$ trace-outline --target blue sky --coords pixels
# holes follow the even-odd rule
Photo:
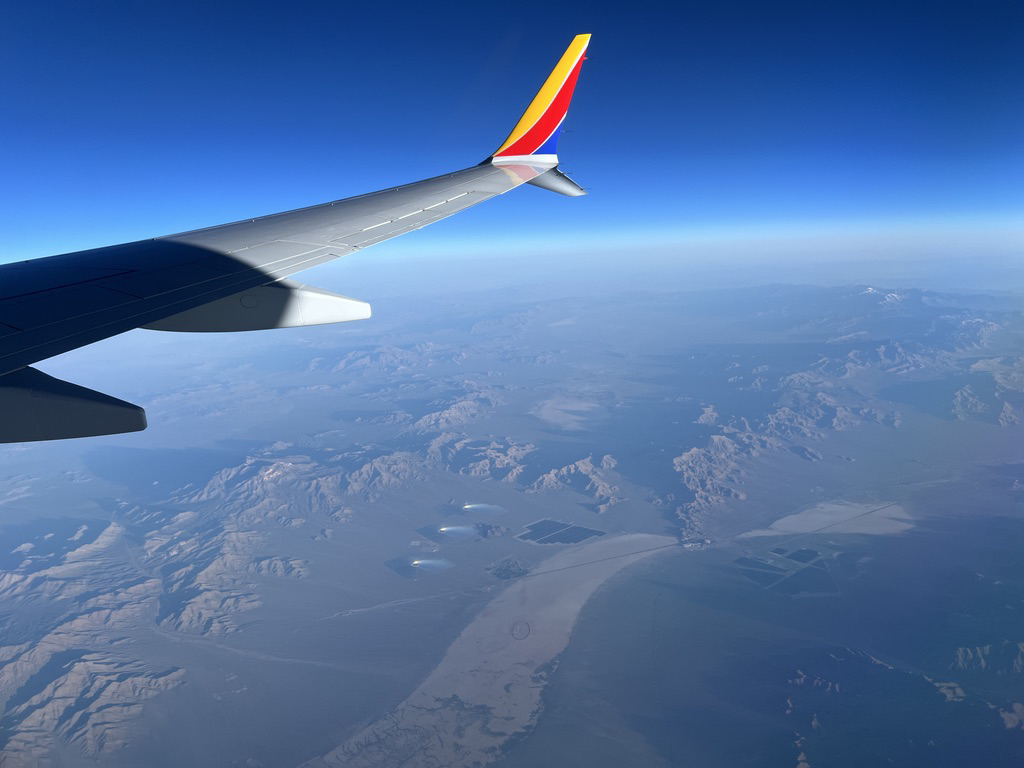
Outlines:
[[[669,9],[659,3],[381,4],[291,3],[42,3],[9,5],[0,32],[0,260],[5,261],[132,240],[307,205],[414,180],[474,164],[500,144],[574,33],[595,35],[560,146],[563,167],[593,192],[576,201],[529,187],[388,246],[394,252],[438,253],[495,248],[671,246],[704,238],[814,237],[914,232],[941,242],[951,230],[1014,242],[1024,227],[1024,49],[1024,5],[1008,2],[677,3]]]

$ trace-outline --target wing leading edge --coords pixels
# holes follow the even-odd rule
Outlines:
[[[136,328],[190,332],[253,330],[350,321],[370,317],[369,304],[285,279],[290,275],[420,228],[527,183],[572,196],[586,193],[559,170],[555,147],[590,36],[577,36],[507,140],[493,156],[476,166],[418,182],[298,210],[142,241],[0,266],[0,442],[25,442],[136,431],[146,428],[145,414],[138,406],[53,378],[28,366],[36,362]]]

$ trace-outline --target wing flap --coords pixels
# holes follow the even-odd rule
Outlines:
[[[0,301],[36,294],[74,285],[86,284],[122,273],[126,270],[116,269],[93,269],[70,266],[38,267],[23,262],[5,266],[4,279],[0,285]]]
[[[207,282],[224,279],[229,273],[197,260],[170,267],[149,271],[141,271],[107,280],[102,285],[120,293],[139,299],[146,299],[170,293]]]
[[[47,301],[40,301],[38,296],[32,295],[12,301],[4,302],[0,306],[0,323],[22,330],[41,327],[77,318],[95,311],[112,308],[131,302],[132,297],[110,290],[98,284],[85,284],[58,289],[50,293]]]

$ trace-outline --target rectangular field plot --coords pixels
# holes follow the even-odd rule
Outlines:
[[[551,519],[546,519],[527,525],[527,532],[521,534],[517,537],[522,540],[543,544],[568,544],[581,542],[591,537],[602,536],[607,532],[575,525]]]

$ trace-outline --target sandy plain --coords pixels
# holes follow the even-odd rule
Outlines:
[[[625,567],[678,545],[675,538],[648,534],[628,534],[601,538],[558,553],[500,592],[463,631],[428,678],[398,707],[325,756],[310,762],[306,766],[427,766],[482,765],[500,757],[503,743],[532,727],[541,711],[541,695],[554,660],[567,646],[582,608],[601,585]]]
[[[857,503],[846,501],[831,501],[821,503],[775,521],[766,529],[751,530],[736,538],[745,538],[765,536],[818,533],[889,534],[899,533],[913,527],[913,520],[899,504],[887,502]]]

